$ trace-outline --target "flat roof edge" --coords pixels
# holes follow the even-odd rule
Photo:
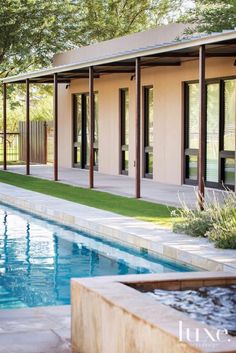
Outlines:
[[[202,45],[212,44],[223,41],[227,40],[236,39],[236,29],[231,31],[227,31],[220,33],[213,34],[206,36],[205,34],[200,37],[189,39],[176,40],[174,43],[168,43],[158,46],[146,48],[140,48],[132,51],[118,53],[112,56],[106,57],[98,58],[94,60],[85,62],[81,62],[54,67],[47,68],[35,71],[29,72],[24,73],[19,75],[7,77],[0,80],[3,83],[15,83],[29,79],[44,77],[50,76],[56,73],[71,71],[78,69],[87,68],[90,66],[102,65],[104,64],[124,60],[134,59],[136,57],[142,57],[155,54],[160,54],[183,49],[196,47]]]

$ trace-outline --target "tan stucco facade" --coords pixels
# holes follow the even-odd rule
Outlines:
[[[155,181],[172,184],[182,184],[182,161],[183,153],[182,149],[183,141],[183,94],[182,85],[183,81],[198,80],[198,59],[182,62],[181,66],[148,68],[142,69],[142,77],[141,82],[142,86],[152,85],[154,90],[154,139],[153,150],[154,154],[153,177]],[[129,110],[129,176],[134,176],[135,170],[134,166],[135,154],[135,81],[131,79],[132,74],[111,74],[95,79],[95,89],[98,93],[99,146],[99,172],[114,175],[119,175],[119,88],[129,88],[129,95],[130,99]],[[72,167],[73,163],[72,150],[72,95],[75,93],[83,93],[88,92],[88,79],[80,79],[71,81],[69,87],[61,83],[59,91],[59,166],[68,167]],[[236,76],[236,68],[234,65],[234,58],[208,58],[206,64],[206,79],[212,78]]]

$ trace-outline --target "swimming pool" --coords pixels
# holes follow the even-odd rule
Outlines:
[[[196,271],[196,269],[179,263],[173,262],[165,258],[154,256],[143,251],[126,247],[120,244],[108,241],[102,237],[95,236],[74,230],[58,224],[7,206],[0,204],[0,308],[8,308],[31,307],[53,305],[62,305],[70,303],[70,278],[75,277],[86,277],[110,275],[117,275],[151,273],[171,272],[178,271],[184,272],[189,271]]]

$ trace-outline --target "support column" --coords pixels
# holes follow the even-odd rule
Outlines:
[[[29,79],[26,79],[26,175],[30,175],[30,90]]]
[[[55,73],[54,76],[54,88],[53,97],[54,115],[54,180],[57,181],[58,181],[58,80],[57,73]]]
[[[198,165],[198,200],[199,206],[203,211],[204,207],[205,187],[205,175],[206,153],[206,96],[205,73],[205,47],[203,44],[199,49],[199,142]]]
[[[89,67],[89,105],[90,125],[90,156],[89,175],[89,188],[94,188],[94,122],[95,118],[94,113],[94,72],[93,67]]]
[[[3,83],[3,170],[7,170],[7,87],[6,83]]]
[[[135,151],[136,155],[135,160],[135,197],[140,199],[141,195],[141,188],[140,167],[140,136],[141,118],[140,120],[141,110],[140,106],[141,100],[141,73],[140,58],[136,58],[135,63],[135,71],[136,93],[136,104],[135,125]]]

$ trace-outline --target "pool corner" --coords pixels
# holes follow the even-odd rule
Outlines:
[[[236,284],[236,276],[229,273],[219,272],[198,272],[194,273],[178,273],[119,276],[93,279],[72,279],[72,345],[75,352],[85,353],[89,352],[98,353],[121,353],[125,352],[134,353],[150,352],[167,353],[173,353],[173,345],[175,353],[220,352],[236,352],[236,337],[231,337],[221,332],[220,339],[212,340],[210,335],[216,335],[216,329],[190,318],[183,313],[157,302],[156,300],[136,289],[145,288],[152,288],[156,285],[167,286],[170,290],[178,288],[206,285],[219,285]],[[202,333],[201,341],[197,342],[188,338],[188,330],[192,332],[198,331]],[[180,338],[180,327],[185,328]]]

